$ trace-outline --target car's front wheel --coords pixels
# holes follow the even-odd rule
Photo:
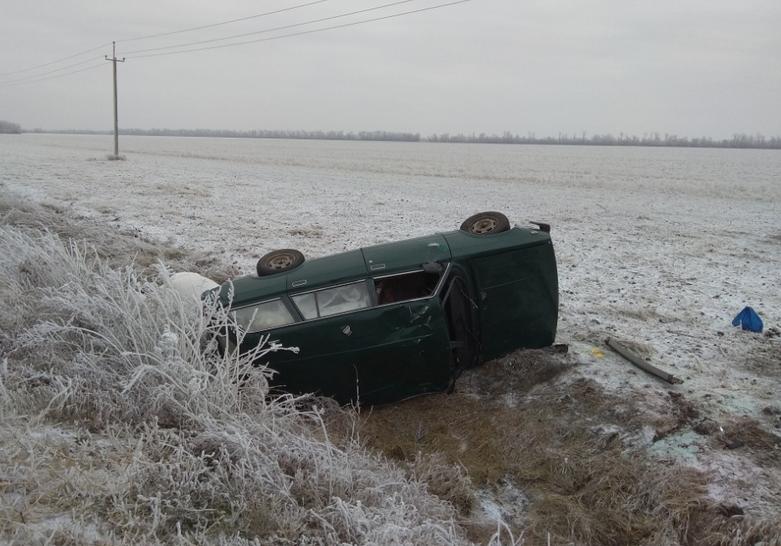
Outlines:
[[[257,263],[257,272],[258,276],[266,276],[294,269],[304,263],[305,259],[304,255],[300,251],[293,249],[283,249],[270,252],[259,259]]]
[[[461,230],[476,235],[486,235],[504,232],[510,229],[510,223],[507,217],[503,213],[492,211],[477,213],[465,220],[460,227]]]

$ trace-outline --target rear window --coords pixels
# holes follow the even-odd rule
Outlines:
[[[366,281],[359,282],[322,290],[315,292],[293,296],[292,299],[305,319],[312,319],[320,317],[325,317],[370,307],[372,303]]]
[[[246,333],[252,333],[286,325],[293,323],[295,319],[281,300],[274,300],[257,305],[241,308],[234,311],[235,320],[238,326]]]

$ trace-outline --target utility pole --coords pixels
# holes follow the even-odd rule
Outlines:
[[[118,116],[117,93],[117,62],[125,62],[125,58],[117,59],[116,54],[116,44],[114,40],[112,43],[112,59],[105,55],[105,60],[113,62],[113,93],[114,115],[114,154],[113,159],[119,159],[118,146]]]

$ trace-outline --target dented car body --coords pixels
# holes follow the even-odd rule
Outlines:
[[[515,227],[498,233],[476,234],[461,230],[374,246],[308,261],[288,270],[262,276],[245,276],[219,288],[220,299],[234,311],[234,320],[244,335],[239,347],[243,353],[258,345],[267,334],[285,346],[299,347],[299,353],[281,351],[265,356],[274,372],[273,386],[294,394],[311,392],[335,398],[341,402],[384,403],[423,393],[448,390],[462,370],[521,348],[538,348],[553,344],[557,327],[558,285],[555,258],[550,234],[544,229]]]

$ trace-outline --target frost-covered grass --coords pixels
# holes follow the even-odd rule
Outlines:
[[[165,270],[158,279],[140,277],[133,267],[111,268],[86,245],[64,240],[53,234],[3,225],[0,229],[0,290],[3,363],[0,397],[0,538],[11,543],[47,542],[194,543],[301,543],[451,544],[465,541],[454,521],[454,507],[428,492],[426,486],[346,436],[338,444],[330,440],[324,421],[322,401],[268,396],[266,369],[252,366],[249,361],[279,347],[270,342],[250,356],[221,356],[209,339],[214,327],[224,319],[218,307],[199,317],[164,282]]]
[[[781,254],[778,218],[780,154],[754,151],[423,145],[156,138],[126,138],[127,162],[104,161],[110,143],[104,137],[29,136],[0,143],[0,193],[24,196],[26,204],[45,203],[45,210],[10,210],[0,201],[0,215],[25,228],[46,226],[65,239],[89,239],[105,262],[116,269],[132,263],[149,276],[160,259],[177,271],[197,271],[218,281],[254,269],[256,257],[273,248],[297,247],[310,257],[451,228],[477,210],[503,209],[515,221],[551,221],[559,266],[561,301],[558,341],[570,344],[571,368],[531,389],[524,365],[515,376],[487,365],[460,379],[455,396],[428,397],[363,413],[357,427],[364,442],[391,458],[408,478],[426,482],[428,491],[456,506],[455,519],[473,541],[487,542],[496,531],[495,514],[506,518],[500,537],[530,544],[563,543],[668,543],[745,544],[778,542],[781,478],[778,393],[781,389],[781,339],[742,332],[728,324],[742,305],[754,305],[769,327],[781,324],[781,292],[775,289]],[[104,464],[126,464],[140,428],[114,435],[132,447],[106,451],[109,463],[89,458],[109,433],[80,428],[76,420],[35,421],[30,437],[51,442],[62,436],[62,445],[34,443],[26,451],[59,460],[39,480],[53,484],[75,470],[62,461],[85,459],[82,483],[100,484]],[[684,385],[669,386],[645,375],[603,346],[606,336],[621,339],[656,364],[684,378]],[[357,428],[350,413],[324,405],[327,434],[340,450]],[[67,498],[68,488],[34,502],[32,509],[10,519],[44,531],[73,518],[62,513],[36,525],[35,514],[47,498]],[[10,370],[24,352],[9,357]],[[683,493],[664,480],[684,485]],[[612,461],[631,453],[631,461]]]
[[[109,233],[97,248],[55,234],[30,221],[36,215],[64,233],[77,234],[84,226],[74,219],[50,217],[37,207],[5,212],[0,230],[0,344],[0,539],[11,544],[193,543],[202,544],[456,544],[478,541],[492,545],[566,543],[591,544],[751,544],[777,536],[781,525],[769,518],[727,518],[734,505],[716,505],[705,499],[705,475],[676,465],[659,466],[614,430],[630,430],[632,405],[621,404],[587,380],[560,382],[573,364],[532,351],[469,372],[455,395],[423,398],[356,416],[322,399],[285,397],[269,399],[265,368],[250,367],[249,360],[277,347],[270,343],[247,357],[221,355],[208,340],[225,318],[218,307],[200,316],[165,283],[169,272],[160,265],[153,276],[149,267],[123,266]],[[511,492],[485,500],[497,484]]]

